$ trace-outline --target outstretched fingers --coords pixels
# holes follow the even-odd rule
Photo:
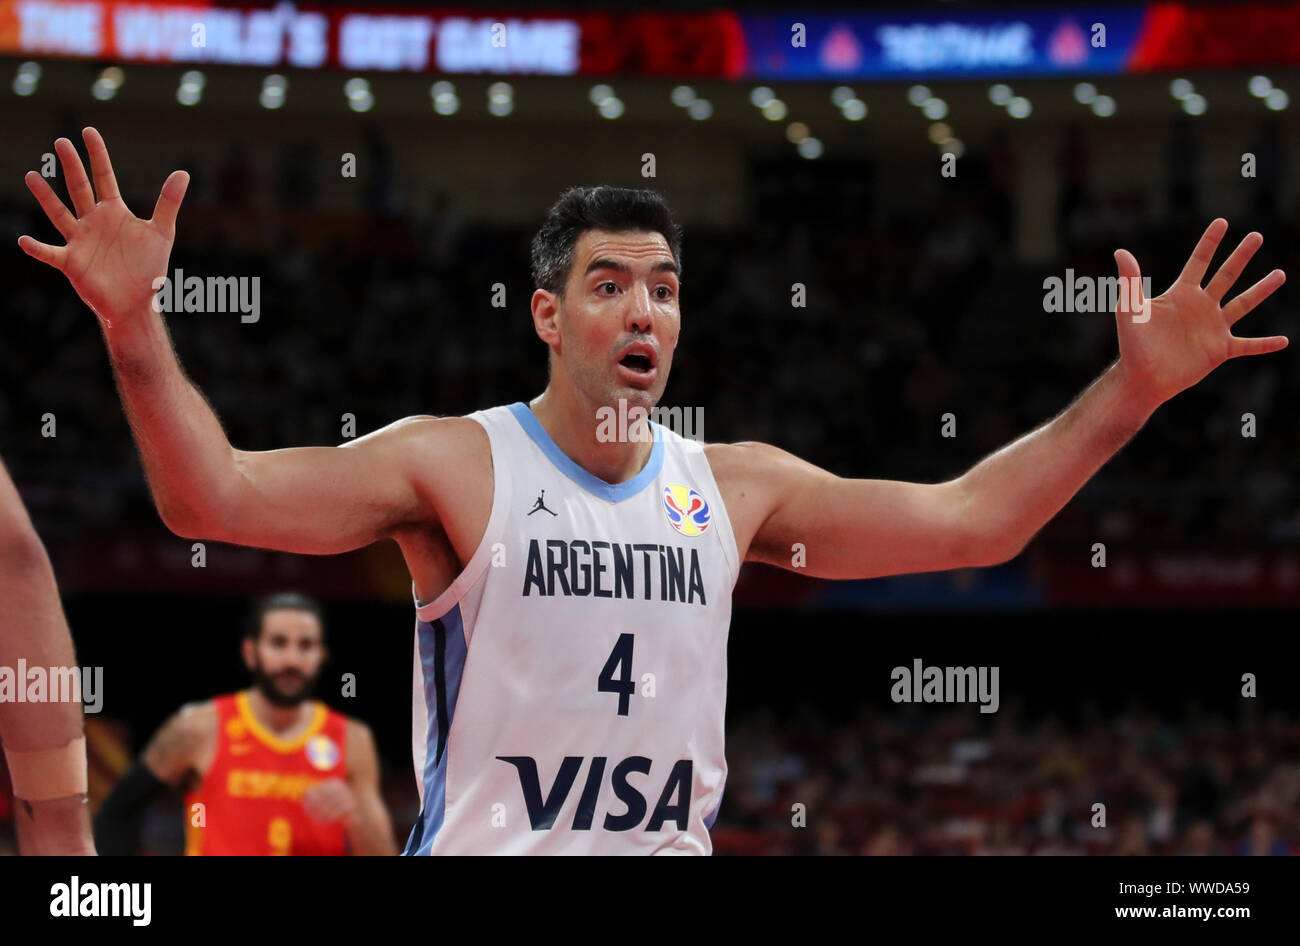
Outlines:
[[[92,127],[83,128],[83,136],[90,160],[96,193],[101,201],[119,198],[120,194],[104,140],[98,131]]]
[[[155,206],[152,221],[168,235],[174,234],[175,224],[181,203],[186,192],[190,178],[187,171],[178,170],[173,172],[165,181]]]
[[[1243,338],[1229,336],[1228,359],[1239,357],[1271,353],[1286,348],[1289,342],[1286,336],[1278,336]]]
[[[1226,323],[1229,327],[1247,314],[1285,283],[1285,273],[1278,268],[1237,296],[1222,310]],[[1245,338],[1229,336],[1228,358],[1265,354],[1281,350],[1289,344],[1287,336],[1276,336]]]
[[[80,157],[71,141],[66,138],[58,138],[55,143],[55,148],[64,172],[65,181],[77,218],[83,217],[93,209],[95,204],[95,197]]]
[[[1197,244],[1179,276],[1179,282],[1189,283],[1199,288],[1201,282],[1217,248],[1228,228],[1227,220],[1217,217],[1207,228]]]
[[[1247,264],[1262,244],[1263,238],[1261,234],[1253,231],[1247,234],[1222,265],[1211,280],[1205,291],[1217,305],[1236,282]]]
[[[68,251],[66,247],[58,247],[43,243],[27,235],[21,235],[18,241],[20,248],[29,255],[38,260],[62,271],[65,264]]]
[[[70,240],[77,224],[76,219],[54,192],[46,180],[37,172],[29,170],[23,179],[51,222],[65,239]]]
[[[1248,289],[1238,295],[1221,309],[1226,325],[1230,327],[1251,311],[1283,285],[1286,279],[1284,271],[1275,269]]]

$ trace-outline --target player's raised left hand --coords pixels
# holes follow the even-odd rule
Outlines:
[[[1199,381],[1229,358],[1270,353],[1286,347],[1289,340],[1284,336],[1242,338],[1232,334],[1231,327],[1285,283],[1285,273],[1278,268],[1224,304],[1223,300],[1264,240],[1258,232],[1248,233],[1204,288],[1200,285],[1218,246],[1228,228],[1227,221],[1218,217],[1206,229],[1174,285],[1151,300],[1142,299],[1140,271],[1136,259],[1125,249],[1116,250],[1115,257],[1123,281],[1116,313],[1121,366],[1137,394],[1150,400],[1153,408]],[[1127,286],[1135,287],[1136,293],[1125,292]]]

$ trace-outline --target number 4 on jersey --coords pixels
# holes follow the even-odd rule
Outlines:
[[[598,691],[615,693],[619,694],[618,716],[629,716],[630,697],[636,690],[631,678],[631,669],[634,635],[630,633],[622,633],[619,637],[598,679]],[[621,666],[621,675],[615,676]]]

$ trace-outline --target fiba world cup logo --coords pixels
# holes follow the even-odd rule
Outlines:
[[[323,771],[334,767],[339,759],[339,749],[332,739],[324,735],[317,735],[309,739],[305,747],[307,758],[314,767]]]
[[[664,490],[664,505],[669,522],[677,532],[687,536],[698,536],[707,530],[711,520],[709,505],[699,493],[690,487],[679,484],[668,484]]]

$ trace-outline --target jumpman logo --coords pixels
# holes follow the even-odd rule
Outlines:
[[[544,502],[544,490],[542,490],[533,508],[527,515],[530,516],[538,511],[545,511],[549,513],[553,516],[559,515],[547,507]]]

